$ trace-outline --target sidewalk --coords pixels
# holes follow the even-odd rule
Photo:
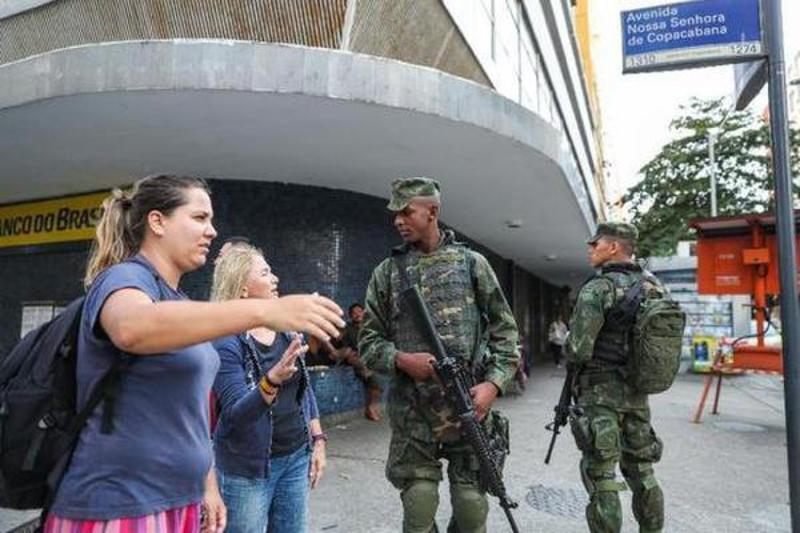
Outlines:
[[[730,378],[724,383],[718,417],[706,413],[700,426],[689,422],[701,391],[702,376],[684,375],[669,392],[652,398],[654,427],[665,443],[664,457],[655,470],[666,494],[666,532],[778,533],[790,531],[782,383],[779,377],[751,376]],[[512,419],[512,453],[505,468],[508,493],[521,504],[514,512],[521,532],[571,533],[587,531],[582,517],[586,499],[577,470],[579,456],[568,429],[560,434],[550,466],[542,464],[550,436],[544,429],[560,391],[565,372],[547,366],[537,366],[524,394],[499,400],[499,405]],[[402,514],[398,495],[383,476],[389,433],[385,419],[378,424],[359,419],[344,425],[329,427],[328,468],[320,488],[311,494],[310,533],[399,533]],[[33,515],[0,510],[0,531],[8,531]],[[489,533],[509,531],[502,510],[492,500]],[[624,532],[638,532],[630,507],[630,492],[623,493]],[[447,486],[442,484],[438,524],[443,532],[450,512]]]
[[[763,376],[734,377],[724,381],[718,417],[706,413],[700,426],[689,422],[701,391],[702,376],[684,375],[669,392],[651,398],[654,427],[665,443],[664,457],[655,470],[666,496],[666,532],[790,532],[782,382],[779,377]],[[506,467],[506,482],[509,494],[521,504],[514,514],[522,532],[566,533],[587,531],[583,518],[586,497],[578,473],[579,456],[568,429],[559,436],[550,466],[542,464],[551,435],[543,429],[550,418],[563,381],[564,372],[548,366],[535,367],[527,389],[522,395],[499,400],[501,407],[512,419],[512,452]],[[358,420],[345,425],[326,428],[330,435],[328,468],[320,488],[312,493],[310,531],[340,533],[394,533],[400,531],[401,509],[398,495],[383,476],[389,434],[387,424]],[[510,532],[501,509],[492,501],[489,532]],[[445,529],[450,512],[447,485],[440,486],[441,507],[437,518],[441,532]],[[630,492],[622,495],[625,512],[623,532],[639,531],[630,510]]]

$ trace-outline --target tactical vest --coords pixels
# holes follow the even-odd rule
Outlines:
[[[468,249],[460,245],[445,245],[431,255],[423,256],[411,253],[406,254],[405,263],[409,281],[418,286],[424,300],[429,307],[434,324],[448,353],[471,362],[477,344],[481,317],[476,303],[471,262]],[[403,287],[397,267],[397,261],[393,261],[391,272],[392,302],[392,338],[398,350],[406,352],[430,352],[433,351],[416,327],[412,316],[399,308],[399,295]]]
[[[621,327],[617,324],[606,321],[597,336],[594,346],[592,360],[600,362],[604,366],[621,367],[627,364],[631,350],[630,327]],[[633,269],[624,269],[618,266],[612,269],[604,269],[600,277],[610,280],[614,287],[614,301],[618,302],[623,297],[630,286],[643,276],[641,272]]]
[[[464,359],[466,364],[474,371],[482,352],[477,348],[480,344],[481,314],[476,304],[472,260],[467,247],[461,245],[446,244],[430,255],[423,256],[406,252],[401,261],[393,260],[391,271],[391,300],[392,304],[391,335],[397,349],[404,352],[429,352],[433,351],[415,324],[413,316],[399,307],[400,294],[404,287],[398,268],[401,263],[405,265],[409,282],[419,288],[423,299],[428,306],[433,322],[445,348],[450,355]],[[401,375],[401,383],[393,388],[393,394],[404,396],[428,423],[434,437],[443,442],[451,442],[461,437],[458,421],[448,404],[440,386],[432,381],[417,383]]]

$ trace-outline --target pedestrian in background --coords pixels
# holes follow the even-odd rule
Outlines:
[[[301,533],[307,530],[308,489],[317,487],[324,471],[326,438],[321,426],[316,400],[303,359],[307,349],[300,336],[259,326],[240,334],[218,340],[214,344],[219,353],[221,365],[213,387],[220,407],[220,417],[214,433],[214,449],[221,492],[228,511],[228,533],[264,533],[268,530],[283,533]],[[211,300],[220,302],[236,300],[270,300],[278,298],[278,279],[258,248],[245,244],[237,244],[229,249],[215,265]]]
[[[555,365],[560,369],[563,352],[563,347],[566,341],[569,329],[559,314],[550,324],[548,331],[548,347]]]
[[[202,505],[208,531],[223,531],[226,522],[225,509],[218,491],[211,458],[207,398],[220,361],[209,340],[262,325],[281,330],[303,330],[322,336],[333,335],[342,324],[341,311],[332,301],[317,296],[295,296],[269,301],[243,301],[219,303],[191,302],[178,288],[181,276],[204,265],[216,232],[212,224],[213,212],[208,189],[204,181],[188,177],[161,175],[138,180],[129,194],[116,189],[104,203],[84,281],[88,288],[78,333],[77,384],[78,409],[85,404],[98,382],[116,361],[126,361],[113,394],[113,419],[106,399],[89,419],[81,433],[69,465],[58,488],[44,528],[47,533],[70,531],[138,531],[165,533],[199,532]]]

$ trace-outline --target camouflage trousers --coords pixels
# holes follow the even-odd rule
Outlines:
[[[662,532],[664,521],[664,500],[662,491],[654,475],[653,464],[660,460],[663,449],[663,445],[650,424],[650,412],[646,396],[637,394],[619,379],[610,383],[581,387],[577,401],[584,411],[584,415],[571,420],[571,428],[577,445],[583,454],[580,466],[582,480],[591,499],[585,511],[590,531],[594,533],[617,533],[621,530],[622,514],[618,492],[626,488],[625,483],[616,480],[616,469],[617,463],[628,486],[633,492],[632,504],[634,513],[642,533]]]
[[[403,533],[430,533],[436,531],[435,516],[439,503],[439,484],[443,478],[441,459],[447,460],[447,469],[453,513],[447,529],[447,533],[485,533],[489,506],[486,494],[480,485],[478,459],[470,446],[461,439],[451,442],[441,442],[435,439],[428,423],[414,409],[389,405],[389,411],[392,424],[392,433],[386,469],[387,479],[400,491],[403,508]]]

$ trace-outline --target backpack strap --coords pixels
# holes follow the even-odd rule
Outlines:
[[[624,293],[621,299],[616,301],[606,315],[606,320],[615,327],[622,329],[629,329],[635,324],[636,315],[640,305],[646,296],[646,289],[644,279],[639,279],[634,282]]]
[[[59,486],[71,458],[78,438],[87,421],[101,401],[107,400],[110,387],[116,387],[124,366],[128,366],[123,359],[117,359],[112,366],[101,378],[92,391],[86,404],[76,416],[69,430],[71,444],[68,451],[63,454],[48,474],[46,481],[48,490],[40,516],[39,525],[35,532],[40,533],[44,531],[44,525],[53,503]],[[40,447],[43,442],[45,431],[41,431],[34,442]],[[113,408],[104,412],[100,430],[106,421],[106,412],[113,417]],[[26,457],[26,462],[30,456],[34,462],[38,453],[37,449],[33,454],[29,451]]]
[[[606,325],[613,331],[623,334],[624,338],[623,352],[629,353],[632,345],[633,330],[640,305],[646,296],[646,290],[644,279],[637,279],[626,289],[621,282],[622,277],[633,273],[628,269],[605,269],[593,279],[603,279],[611,284],[614,295],[614,304],[606,311],[604,319]],[[620,366],[614,370],[626,379],[627,372],[624,366]],[[616,360],[610,360],[598,355],[594,355],[600,360],[616,364]]]

